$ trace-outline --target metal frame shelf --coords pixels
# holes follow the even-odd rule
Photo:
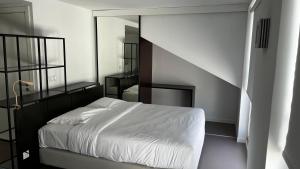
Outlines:
[[[7,67],[7,71],[4,70],[4,68],[0,68],[0,73],[6,73],[4,72],[13,73],[17,72],[22,71],[20,72],[28,71],[39,70],[39,65],[28,65],[20,67],[20,71],[18,67]],[[47,69],[62,68],[65,66],[63,65],[48,65],[42,64],[41,67],[42,70]]]
[[[19,94],[18,98],[21,108],[27,104],[37,102],[42,99],[48,98],[58,94],[65,93],[67,92],[67,86],[66,63],[66,57],[65,38],[57,37],[34,36],[26,35],[4,34],[0,34],[0,39],[2,40],[3,58],[3,66],[0,70],[0,74],[4,74],[5,82],[5,94],[6,96],[4,100],[0,100],[0,108],[6,109],[8,124],[8,128],[6,132],[8,132],[8,138],[10,153],[10,158],[6,162],[11,161],[10,168],[15,169],[18,167],[15,163],[16,155],[12,152],[19,152],[14,149],[17,140],[13,138],[14,128],[12,124],[12,116],[11,114],[14,107],[14,99],[16,98],[10,96],[11,81],[9,81],[9,73],[18,73],[18,80],[22,80],[22,72],[27,71],[38,71],[39,85],[39,89],[46,89],[44,90],[40,90],[35,93],[24,95],[22,89],[21,83],[19,83]],[[38,63],[30,65],[22,66],[21,59],[21,52],[20,54],[21,47],[20,38],[24,39],[29,39],[36,43],[37,53],[37,57]],[[62,41],[63,63],[62,65],[48,65],[47,40],[51,40],[55,40]],[[58,68],[63,68],[64,74],[64,86],[60,89],[64,90],[57,90],[49,89],[49,85],[48,72],[49,69],[56,69]],[[10,39],[14,38],[16,43],[17,66],[13,67],[8,67],[7,45],[7,41],[8,37]],[[46,72],[45,79],[46,82],[43,88],[43,75],[42,70]],[[42,57],[42,44],[43,46],[43,54],[45,63],[43,64],[41,63]],[[17,154],[18,158],[23,155]],[[4,163],[0,161],[0,166]]]
[[[126,64],[125,62],[130,62],[130,70],[127,72],[125,73],[132,74],[137,73],[138,65],[138,50],[139,46],[138,43],[124,43],[124,69],[125,69]],[[129,46],[130,48],[130,57],[126,57],[126,46]],[[133,48],[135,45],[135,57],[133,57],[133,50],[134,52]],[[133,62],[135,62],[135,64],[136,72],[134,72],[133,64],[134,64]]]

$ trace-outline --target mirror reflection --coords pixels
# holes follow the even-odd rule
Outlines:
[[[98,48],[99,52],[99,70],[100,80],[102,84],[104,84],[105,96],[108,97],[120,99],[127,101],[137,102],[139,94],[138,78],[139,78],[138,72],[139,68],[139,17],[137,16],[119,16],[115,17],[97,17],[98,38],[99,44]]]

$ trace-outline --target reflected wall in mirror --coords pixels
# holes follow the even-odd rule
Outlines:
[[[139,97],[139,85],[138,87],[139,76],[138,74],[139,70],[139,16],[117,16],[113,17],[97,17],[98,48],[99,70],[99,79],[101,84],[104,84],[104,92],[106,97],[122,99],[126,101],[130,101],[137,102]]]

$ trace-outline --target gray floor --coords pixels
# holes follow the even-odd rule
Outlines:
[[[240,144],[236,142],[236,129],[235,125],[231,124],[220,123],[212,122],[206,122],[206,135],[203,148],[202,153],[199,164],[198,169],[246,169],[246,148],[245,144]]]
[[[203,148],[202,153],[199,164],[198,169],[246,169],[246,148],[244,144],[238,144],[234,138],[222,137],[218,136],[206,135]]]

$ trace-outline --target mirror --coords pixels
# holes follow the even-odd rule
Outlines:
[[[98,46],[99,68],[100,83],[104,85],[104,93],[106,97],[116,98],[121,99],[127,101],[137,102],[139,97],[139,88],[138,84],[139,78],[139,35],[139,16],[117,16],[113,17],[97,17]]]

